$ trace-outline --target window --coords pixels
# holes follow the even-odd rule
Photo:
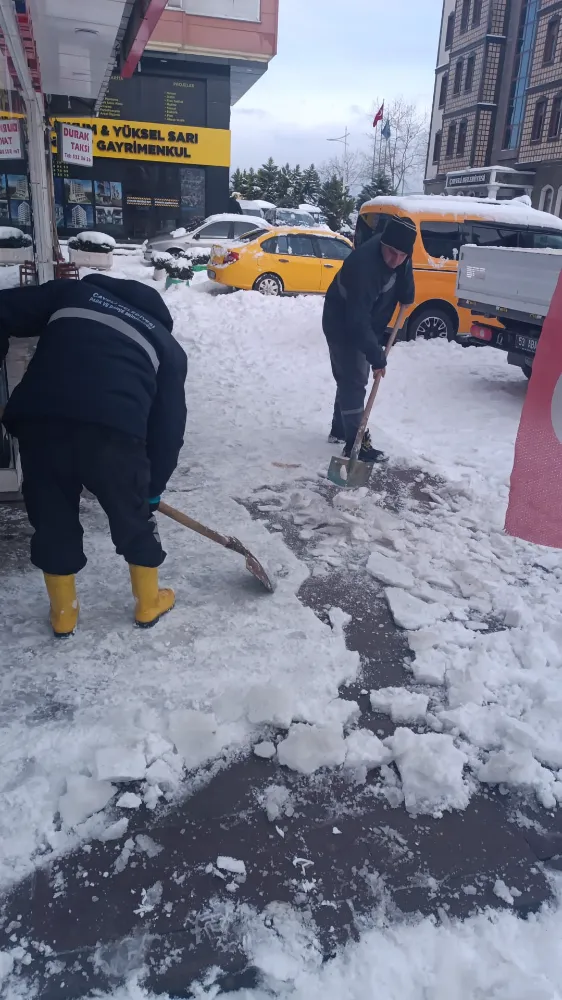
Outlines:
[[[454,153],[456,137],[456,123],[452,123],[448,128],[446,150],[446,157],[452,157]]]
[[[473,14],[472,19],[472,27],[476,27],[480,25],[482,13],[482,0],[474,0]]]
[[[471,55],[467,60],[466,69],[464,90],[467,94],[472,91],[474,82],[475,66],[476,59],[475,55]]]
[[[562,94],[554,97],[548,128],[548,139],[555,139],[559,137],[561,129],[562,119]]]
[[[449,16],[447,21],[447,25],[445,41],[445,49],[450,49],[452,45],[454,37],[455,18],[455,14],[453,11]]]
[[[252,242],[257,239],[266,234],[269,230],[261,229],[255,229],[248,232],[247,231],[237,236],[237,231],[236,227],[242,225],[239,223],[234,223],[234,233],[237,238],[240,242],[247,243]]]
[[[423,244],[427,254],[437,259],[457,260],[459,255],[461,240],[461,231],[458,223],[435,222],[421,222],[420,227]]]
[[[439,109],[445,108],[447,94],[448,84],[448,73],[445,73],[441,79],[439,95],[439,101],[438,105]]]
[[[387,221],[392,217],[388,214],[384,213],[374,213],[367,215],[359,215],[357,222],[355,236],[355,247],[360,246],[385,228]]]
[[[531,142],[537,143],[542,140],[546,116],[547,106],[547,101],[545,98],[541,98],[536,102],[531,133]]]
[[[551,232],[547,230],[527,230],[520,233],[520,237],[519,246],[524,248],[533,249],[543,249],[547,248],[552,249],[562,250],[562,235],[558,232]]]
[[[433,164],[438,164],[440,160],[441,156],[442,142],[442,131],[440,130],[435,134],[433,153]]]
[[[466,148],[466,146],[468,123],[466,119],[463,119],[459,125],[456,152],[456,156],[464,156]]]
[[[552,188],[549,184],[542,189],[539,204],[539,209],[545,212],[550,213],[552,210],[554,193]]]
[[[234,222],[233,227],[233,232],[234,238],[238,238],[248,234],[252,234],[252,238],[257,238],[258,235],[262,235],[265,230],[256,230],[255,225],[245,222]]]
[[[213,237],[229,238],[230,236],[232,223],[228,221],[217,221],[202,227],[198,232],[194,234],[194,238],[198,240]]]
[[[560,17],[554,17],[548,22],[543,57],[543,64],[549,64],[553,63],[555,59],[558,40],[560,21]]]
[[[536,35],[540,4],[539,0],[523,0],[520,13],[515,57],[513,65],[513,74],[510,90],[503,144],[504,149],[517,150],[520,144],[521,135],[527,102],[527,89],[534,56]]]
[[[472,224],[472,234],[470,238],[470,242],[478,246],[498,247],[517,247],[519,244],[519,230],[491,224],[479,223],[476,222]]]
[[[470,12],[471,0],[462,0],[462,9],[461,13],[460,30],[462,34],[468,30],[470,16]]]
[[[289,253],[289,243],[287,235],[277,237],[273,237],[263,242],[261,245],[262,250],[267,253],[280,254],[285,254]]]
[[[304,257],[316,257],[317,255],[312,237],[303,235],[290,234],[289,239],[289,253],[295,256]]]
[[[328,238],[320,237],[316,239],[319,246],[321,258],[335,260],[345,260],[352,251],[352,248],[342,241],[334,238]]]
[[[463,59],[459,59],[456,64],[455,69],[454,82],[453,93],[456,95],[460,94],[463,75],[463,71],[464,63]]]

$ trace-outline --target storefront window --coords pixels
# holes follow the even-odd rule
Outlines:
[[[205,217],[205,169],[196,167],[181,167],[180,172],[180,179],[182,222],[187,225],[189,221]]]

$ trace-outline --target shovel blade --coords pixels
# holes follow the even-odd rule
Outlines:
[[[272,593],[274,592],[274,585],[266,572],[264,568],[254,555],[248,552],[246,556],[246,569],[260,582],[267,592]]]
[[[340,488],[359,488],[368,484],[373,470],[373,464],[342,457],[333,457],[330,463],[328,474],[328,479]]]

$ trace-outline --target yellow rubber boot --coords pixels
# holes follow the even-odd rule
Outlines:
[[[75,579],[74,575],[61,576],[44,573],[45,582],[50,601],[50,621],[56,638],[67,638],[73,634],[77,625],[79,613],[79,605],[77,600]]]
[[[135,600],[135,622],[139,627],[148,628],[156,624],[160,618],[175,606],[175,595],[172,589],[159,589],[158,580],[158,569],[154,568],[129,565],[132,589]]]

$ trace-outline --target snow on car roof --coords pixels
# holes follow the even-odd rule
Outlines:
[[[239,222],[247,222],[255,224],[256,228],[271,228],[270,224],[265,221],[262,217],[242,214],[230,213],[223,213],[207,217],[202,225],[206,225],[216,221]]]
[[[350,243],[347,237],[328,228],[320,226],[315,226],[285,225],[281,226],[270,227],[275,234],[288,234],[293,233],[296,235],[308,235],[315,236],[324,235],[328,237],[339,239]]]
[[[238,199],[241,205],[252,206],[262,209],[275,208],[276,206],[272,203],[264,200],[258,199],[242,199]]]
[[[361,209],[362,213],[368,207],[380,207],[385,206],[408,212],[436,215],[440,214],[482,219],[489,221],[525,225],[532,225],[562,230],[562,220],[553,215],[535,209],[521,199],[515,199],[503,202],[458,196],[430,195],[422,195],[406,196],[380,196],[366,202]]]

